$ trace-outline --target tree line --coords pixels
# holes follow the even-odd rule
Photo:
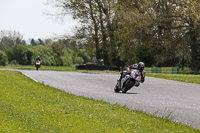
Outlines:
[[[178,66],[182,67],[187,66],[196,71],[200,70],[200,0],[121,0],[54,0],[53,5],[62,9],[62,14],[72,14],[73,18],[79,20],[81,26],[77,31],[76,36],[82,43],[85,49],[91,49],[95,54],[96,59],[99,60],[103,59],[104,64],[122,66],[129,65],[139,61],[145,62],[146,66]]]
[[[47,39],[43,41],[42,39],[38,39],[38,40],[31,39],[30,44],[28,44],[22,39],[22,35],[21,34],[14,31],[1,31],[0,38],[0,65],[4,66],[8,64],[15,65],[33,65],[35,62],[35,60],[38,55],[41,57],[42,61],[42,65],[53,66],[70,66],[74,64],[79,64],[91,62],[91,56],[88,55],[85,51],[85,50],[76,45],[76,41],[72,39],[62,39],[55,41],[50,40],[52,39]]]

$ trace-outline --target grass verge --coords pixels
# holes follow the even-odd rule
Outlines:
[[[74,65],[72,66],[42,66],[38,69],[41,70],[48,70],[63,71],[75,71],[75,66]],[[32,70],[36,70],[36,68],[32,65],[33,66],[29,65],[18,65],[14,66],[0,66],[0,69],[17,69]]]
[[[179,133],[200,132],[200,131],[184,125],[160,118],[156,118],[150,115],[145,114],[137,111],[130,110],[125,107],[121,107],[117,105],[112,105],[101,101],[97,101],[89,99],[68,94],[57,89],[34,82],[30,79],[23,75],[18,72],[4,71],[0,71],[0,132],[39,132],[37,133],[52,132],[54,133],[59,132],[71,132],[75,133],[84,132],[92,132],[90,133],[99,132],[111,132],[109,133],[118,132],[136,132],[141,133],[152,132],[163,133],[167,132],[174,133]]]
[[[200,84],[200,75],[185,74],[167,74],[153,73],[147,73],[147,76],[152,77],[165,79],[184,82],[190,83],[193,83]]]

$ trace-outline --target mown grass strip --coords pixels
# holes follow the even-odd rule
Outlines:
[[[153,73],[147,73],[146,75],[150,77],[160,78],[165,79],[184,82],[190,83],[193,83],[200,84],[200,75],[185,74],[167,74]]]
[[[43,66],[43,65],[38,69],[41,70],[47,70],[62,71],[75,71],[75,66],[74,65],[72,66]],[[0,66],[0,70],[1,68],[4,69],[17,69],[32,70],[36,70],[36,69],[33,64],[32,66],[30,65],[16,65],[14,66]]]
[[[98,132],[96,133],[109,132],[111,133],[116,132],[134,132],[143,133],[152,132],[163,133],[168,132],[172,133],[176,133],[200,132],[200,131],[184,125],[160,118],[156,118],[150,115],[145,114],[140,112],[130,110],[124,107],[121,107],[117,105],[112,105],[101,101],[97,101],[86,98],[75,96],[61,91],[54,88],[37,83],[26,77],[18,72],[4,71],[0,71],[0,132],[35,132],[39,133],[50,132],[56,133],[67,132],[77,133],[84,132],[90,133]]]

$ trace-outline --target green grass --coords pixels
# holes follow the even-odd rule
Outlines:
[[[156,118],[150,115],[145,114],[137,111],[130,110],[125,107],[121,107],[117,105],[112,105],[101,101],[97,101],[90,99],[85,98],[72,95],[42,84],[34,82],[30,79],[23,75],[18,72],[4,71],[0,71],[0,132],[21,132],[19,133],[28,132],[33,132],[42,133],[47,132],[58,133],[67,132],[78,133],[83,132],[100,133],[104,132],[115,133],[135,132],[142,133],[168,133],[166,132],[175,133],[183,133],[200,132],[199,130],[196,130],[190,127],[186,126],[160,118]]]
[[[165,79],[184,82],[190,83],[193,83],[200,84],[200,75],[185,74],[168,74],[154,73],[147,73],[146,75],[150,77],[160,78]]]
[[[38,69],[41,70],[48,70],[63,71],[75,71],[75,66],[74,65],[72,66],[42,66]],[[32,65],[17,65],[13,66],[0,66],[0,69],[20,69],[31,70],[35,70],[36,69],[34,65],[30,66]]]

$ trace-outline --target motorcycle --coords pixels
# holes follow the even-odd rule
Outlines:
[[[35,65],[37,71],[39,69],[41,64],[40,60],[36,60]]]
[[[122,80],[117,80],[117,83],[114,88],[114,91],[117,93],[121,91],[123,93],[125,93],[129,90],[134,86],[138,87],[140,83],[139,80],[140,82],[141,77],[142,76],[138,75],[136,70],[132,70],[128,73],[125,71],[121,73],[122,78],[120,79]]]

